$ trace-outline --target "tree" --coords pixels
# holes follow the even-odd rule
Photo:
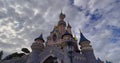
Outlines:
[[[22,53],[19,53],[15,52],[16,53],[13,53],[5,57],[3,60],[9,60],[16,57],[21,57],[26,54]]]
[[[31,52],[26,48],[22,48],[21,51],[25,52],[23,53],[21,53],[15,52],[7,56],[2,60],[5,61],[3,60],[8,60],[18,57],[19,58],[25,55],[25,53],[29,53]],[[2,57],[3,53],[1,50],[0,55],[0,59]]]
[[[0,51],[0,60],[1,60],[3,55],[3,51]]]
[[[25,53],[30,53],[30,51],[26,48],[22,48],[21,51],[23,51]]]

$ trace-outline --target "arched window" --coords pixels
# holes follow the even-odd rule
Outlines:
[[[53,36],[53,41],[56,41],[57,37],[55,33]]]
[[[57,58],[57,57],[50,56],[42,63],[58,63]]]

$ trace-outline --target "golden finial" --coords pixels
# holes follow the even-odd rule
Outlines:
[[[54,29],[57,30],[58,30],[58,26],[54,26]]]
[[[74,31],[73,30],[74,35],[74,39],[77,41],[78,40],[76,36]]]
[[[74,39],[77,41],[78,40],[76,36],[77,35],[74,35]]]

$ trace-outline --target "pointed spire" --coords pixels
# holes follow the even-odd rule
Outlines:
[[[71,28],[71,26],[68,21],[68,25],[67,28]]]
[[[62,10],[61,8],[61,12],[60,15],[63,15]]]
[[[62,13],[62,8],[61,10],[61,15]]]
[[[100,63],[102,62],[100,58],[98,58],[97,62]]]
[[[82,33],[80,29],[79,28],[80,34],[80,38],[79,45],[81,42],[88,41],[89,41],[89,40],[85,38],[85,37]]]
[[[59,16],[59,19],[58,26],[61,25],[62,25],[66,26],[66,22],[64,20],[65,16],[66,15],[62,13],[62,10]]]
[[[64,20],[65,16],[66,15],[62,13],[62,9],[61,12],[59,16],[60,21],[61,20]]]
[[[42,32],[39,37],[34,40],[34,41],[38,40],[42,40],[44,43],[44,41],[43,37]]]
[[[43,35],[41,33],[40,36],[37,38],[43,38]]]

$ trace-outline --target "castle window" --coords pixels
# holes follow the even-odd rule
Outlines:
[[[57,58],[58,57],[53,57],[51,56],[47,58],[43,63],[58,63]]]
[[[55,33],[53,36],[53,41],[56,41],[57,37]]]

